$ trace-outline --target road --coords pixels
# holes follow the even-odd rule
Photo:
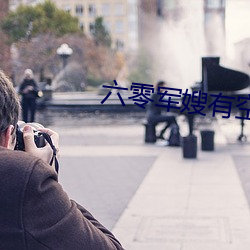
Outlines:
[[[37,122],[49,127],[60,133],[60,155],[59,162],[60,166],[59,181],[70,197],[92,212],[95,217],[108,228],[112,229],[118,219],[152,165],[154,161],[155,157],[149,156],[133,156],[127,155],[121,156],[111,152],[104,153],[105,147],[115,148],[132,145],[143,145],[143,128],[141,124],[143,117],[141,114],[107,114],[78,112],[74,113],[64,112],[43,112],[39,111],[37,114]]]
[[[39,112],[37,115],[37,121],[59,132],[60,136],[60,168],[59,181],[69,196],[90,210],[99,221],[112,230],[119,218],[145,177],[149,172],[157,157],[153,150],[157,150],[155,145],[148,146],[144,144],[144,129],[142,125],[143,113],[109,114],[78,112]],[[240,143],[236,140],[240,130],[239,122],[235,119],[230,120],[223,119],[218,121],[227,140],[229,150],[237,170],[249,203],[250,203],[250,177],[249,164],[250,158],[249,153],[250,146],[249,142]],[[133,153],[133,148],[150,150],[148,154],[140,154],[139,151]],[[250,141],[250,132],[247,122],[246,124],[245,131]],[[183,130],[184,122],[181,127]]]

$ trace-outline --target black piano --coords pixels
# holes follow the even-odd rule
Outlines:
[[[232,100],[231,113],[237,113],[238,111],[240,117],[246,117],[247,109],[250,109],[250,80],[249,75],[242,72],[223,67],[219,65],[220,59],[219,57],[202,57],[202,81],[198,83],[191,87],[193,92],[199,90],[203,93],[207,93],[208,98],[207,103],[205,108],[205,112],[209,112],[209,106],[214,100],[216,95],[220,93],[224,96],[226,96]],[[189,134],[191,135],[193,132],[194,114],[186,114],[189,122]],[[239,119],[241,127],[241,131],[238,140],[241,141],[246,140],[246,136],[244,134],[244,119]],[[239,100],[243,100],[246,103],[241,106],[241,109],[236,105],[239,104]],[[249,99],[249,101],[246,100]]]

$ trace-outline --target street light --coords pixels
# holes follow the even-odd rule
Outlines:
[[[70,48],[68,44],[64,43],[57,49],[57,54],[62,58],[63,62],[63,67],[64,69],[67,63],[67,60],[73,52],[72,48]]]

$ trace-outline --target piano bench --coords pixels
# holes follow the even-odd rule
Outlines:
[[[149,122],[145,120],[142,124],[145,126],[145,135],[144,137],[145,143],[155,143],[156,141],[156,124],[154,123],[147,123]]]

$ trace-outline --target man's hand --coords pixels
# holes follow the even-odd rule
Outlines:
[[[38,148],[37,147],[34,140],[34,133],[32,127],[28,125],[25,125],[23,129],[23,136],[25,147],[25,152],[29,153],[39,158],[48,163],[50,163],[51,158],[52,160],[53,153],[52,149],[48,143],[46,143],[46,145],[44,147]],[[55,132],[49,129],[45,128],[40,128],[39,131],[47,134],[50,136],[52,141],[54,145],[57,150],[57,154],[58,152],[59,140],[59,135]]]

